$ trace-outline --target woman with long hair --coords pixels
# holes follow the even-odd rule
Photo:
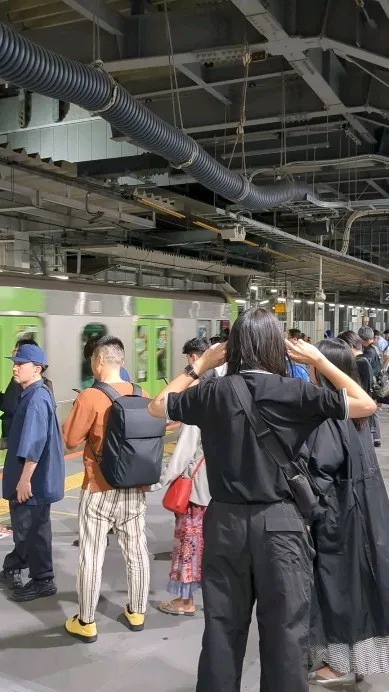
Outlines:
[[[237,692],[240,688],[244,657],[253,607],[255,603],[261,644],[261,692],[308,692],[308,641],[313,552],[305,525],[284,472],[267,451],[265,437],[273,439],[282,449],[288,460],[294,459],[306,439],[326,418],[341,419],[370,415],[375,409],[375,404],[356,382],[334,366],[314,347],[301,341],[294,343],[285,341],[276,319],[262,308],[252,308],[241,314],[233,326],[227,343],[213,346],[167,386],[149,405],[150,414],[200,427],[211,498],[204,520],[204,546],[202,572],[205,629],[198,673],[197,692]],[[334,385],[334,392],[299,379],[286,378],[286,355],[299,363],[311,364]],[[265,435],[256,436],[237,392],[242,389],[266,425]],[[209,379],[194,387],[189,386],[206,371],[221,365],[227,357],[228,375]]]
[[[316,552],[314,563],[314,584],[311,633],[311,654],[317,670],[311,674],[311,683],[322,687],[338,685],[353,684],[365,675],[389,672],[389,502],[385,486],[380,472],[366,418],[356,418],[352,421],[326,420],[308,439],[307,445],[310,451],[309,469],[321,493],[321,498],[310,530]],[[328,339],[318,343],[318,349],[325,358],[355,381],[359,379],[356,361],[350,347],[342,339]],[[311,379],[324,389],[331,391],[335,388],[326,376],[312,368]]]

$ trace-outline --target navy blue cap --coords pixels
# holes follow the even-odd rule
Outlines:
[[[18,349],[15,355],[7,358],[11,360],[15,363],[24,363],[31,362],[37,365],[44,367],[47,365],[46,361],[46,357],[44,351],[38,346],[31,344],[22,344]]]

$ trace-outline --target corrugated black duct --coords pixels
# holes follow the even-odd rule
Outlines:
[[[227,169],[208,154],[192,138],[165,122],[140,103],[103,71],[65,58],[35,44],[15,32],[10,26],[0,23],[0,76],[19,87],[60,100],[73,103],[100,115],[118,130],[144,149],[162,156],[174,165],[181,168],[203,185],[221,196],[238,204],[245,210],[258,211],[277,207],[287,202],[304,200],[312,191],[307,184],[297,181],[280,180],[267,185],[255,186],[242,176]]]

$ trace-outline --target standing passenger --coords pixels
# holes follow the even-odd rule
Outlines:
[[[243,663],[253,607],[255,603],[260,637],[261,673],[261,692],[308,692],[308,673],[307,666],[310,599],[312,572],[312,551],[303,519],[298,511],[286,478],[254,433],[231,384],[230,375],[241,374],[272,436],[276,437],[289,458],[293,459],[310,433],[328,418],[341,419],[371,415],[375,409],[375,403],[355,382],[331,364],[316,348],[301,341],[295,344],[288,342],[288,355],[297,361],[313,364],[339,391],[330,391],[303,381],[286,377],[285,344],[276,319],[261,308],[253,308],[241,314],[232,328],[227,347],[228,373],[224,378],[213,378],[194,387],[189,385],[209,369],[219,365],[225,360],[225,346],[221,344],[207,351],[193,366],[189,366],[150,403],[149,410],[152,415],[198,426],[201,431],[211,497],[204,521],[204,544],[202,586],[204,602],[205,628],[196,692],[237,692],[240,688]]]
[[[318,669],[310,675],[312,684],[331,688],[354,683],[363,676],[389,672],[389,501],[374,450],[366,419],[342,422],[327,420],[308,438],[307,444],[310,451],[309,469],[325,500],[317,508],[311,530],[316,552],[314,563],[314,579],[315,585],[312,609],[311,643],[313,659],[318,662]],[[349,346],[339,338],[319,342],[318,348],[332,363],[357,381],[358,375],[355,360]],[[332,389],[331,382],[314,372],[310,376],[324,388]]]
[[[175,541],[172,557],[171,569],[167,588],[168,592],[176,596],[172,601],[159,603],[158,609],[165,613],[173,615],[194,615],[195,611],[194,595],[201,584],[201,568],[203,549],[203,520],[205,512],[210,500],[206,468],[201,441],[201,434],[199,428],[195,426],[183,426],[171,459],[164,471],[161,481],[162,486],[170,484],[180,477],[193,478],[192,489],[187,510],[184,514],[177,514],[175,518],[175,529],[174,533]]]
[[[382,372],[383,366],[379,350],[374,341],[374,330],[367,326],[359,328],[358,334],[363,346],[363,354],[370,364],[372,369],[374,378],[379,378]],[[379,415],[377,409],[370,420],[370,430],[373,437],[374,445],[376,448],[381,447],[381,435]]]
[[[111,401],[105,393],[98,389],[90,388],[80,393],[63,427],[63,437],[68,448],[75,448],[85,441],[84,454],[85,473],[79,508],[79,544],[80,548],[77,587],[79,602],[79,614],[67,620],[65,626],[68,632],[85,643],[97,641],[95,613],[100,593],[102,570],[109,531],[112,527],[117,536],[127,568],[128,592],[128,602],[124,614],[132,631],[143,630],[149,590],[150,569],[145,528],[146,501],[144,491],[136,488],[114,489],[106,482],[98,463],[101,458],[107,420]],[[100,382],[108,384],[121,396],[132,395],[133,385],[122,380],[120,374],[125,355],[122,340],[106,335],[97,342],[91,360],[93,376]]]
[[[64,497],[64,457],[61,437],[52,394],[42,380],[42,374],[47,366],[44,351],[36,345],[25,344],[20,346],[15,355],[11,356],[15,381],[22,389],[8,435],[8,447],[3,474],[3,497],[10,501],[10,512],[15,548],[5,558],[0,580],[13,589],[11,599],[21,602],[54,595],[57,590],[55,585],[52,558],[52,539],[50,513],[51,505]],[[29,568],[30,581],[23,587],[21,578],[21,570]]]

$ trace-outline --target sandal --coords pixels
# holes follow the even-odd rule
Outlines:
[[[171,615],[176,616],[181,616],[179,615],[188,616],[195,616],[195,610],[191,611],[187,611],[182,608],[178,608],[173,605],[173,602],[162,602],[158,604],[157,608],[160,612]]]

